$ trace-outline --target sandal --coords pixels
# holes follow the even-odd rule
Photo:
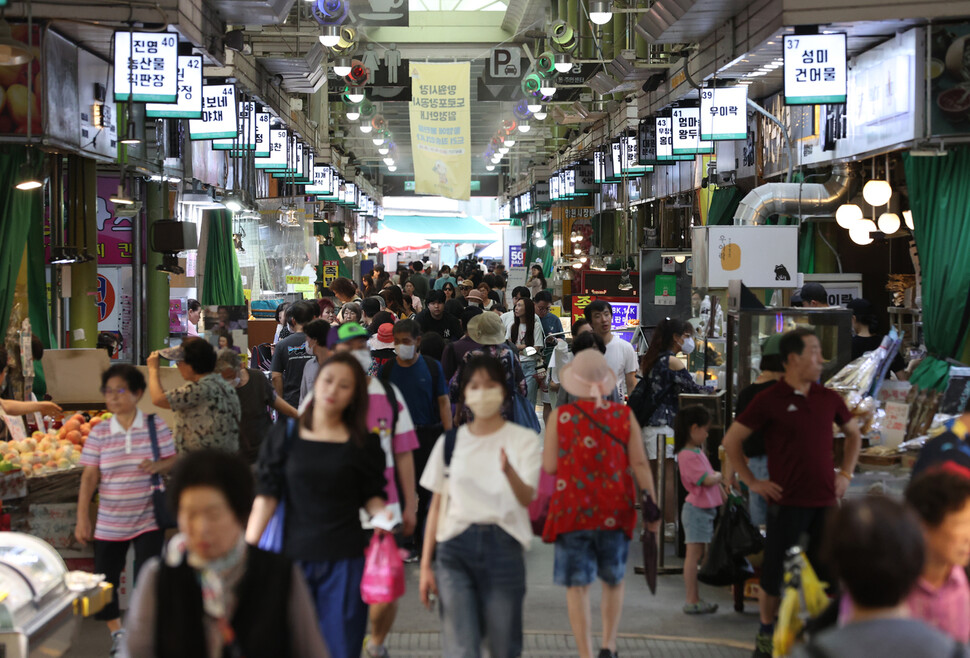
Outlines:
[[[717,611],[718,607],[718,604],[704,601],[699,601],[698,603],[690,604],[686,604],[682,607],[685,614],[692,615],[711,614]]]

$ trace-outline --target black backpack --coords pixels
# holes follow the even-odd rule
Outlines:
[[[647,377],[641,377],[633,390],[629,393],[627,405],[632,411],[635,416],[638,423],[641,427],[649,426],[652,416],[660,405],[661,400],[665,398],[674,385],[672,381],[655,397],[651,394],[649,382]]]

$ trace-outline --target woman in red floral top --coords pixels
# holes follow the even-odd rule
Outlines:
[[[545,542],[555,542],[554,582],[567,588],[567,601],[570,621],[581,658],[593,658],[589,587],[598,576],[602,582],[603,646],[597,658],[615,658],[617,636],[624,595],[624,577],[630,540],[636,523],[634,476],[644,492],[654,495],[654,483],[640,436],[640,427],[628,407],[604,400],[616,385],[616,377],[603,355],[593,348],[578,353],[572,362],[561,371],[560,382],[567,392],[579,398],[575,403],[559,407],[554,412],[555,422],[547,423],[543,459],[545,472],[556,476],[556,490],[552,497],[543,536]],[[657,531],[658,521],[649,528]]]

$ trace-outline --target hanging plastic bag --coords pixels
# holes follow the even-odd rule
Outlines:
[[[365,553],[365,565],[361,583],[361,593],[363,601],[368,605],[393,602],[405,594],[405,578],[403,561],[393,536],[389,533],[375,533]]]
[[[731,524],[728,520],[729,516],[729,505],[722,510],[712,541],[708,547],[706,558],[698,574],[698,580],[705,584],[718,587],[731,585],[744,581],[753,574],[753,570],[745,557],[736,557],[730,544]]]
[[[764,539],[758,529],[752,523],[743,499],[732,494],[729,498],[722,513],[721,524],[727,524],[728,544],[734,557],[741,558],[762,552],[764,545]]]
[[[555,490],[555,476],[547,473],[541,469],[540,477],[537,489],[537,496],[528,506],[529,515],[532,527],[533,533],[538,536],[542,536],[544,531],[550,505],[551,498]]]

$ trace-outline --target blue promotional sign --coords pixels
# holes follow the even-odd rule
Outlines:
[[[521,245],[509,245],[509,267],[523,267],[525,263],[524,262],[525,253]]]

